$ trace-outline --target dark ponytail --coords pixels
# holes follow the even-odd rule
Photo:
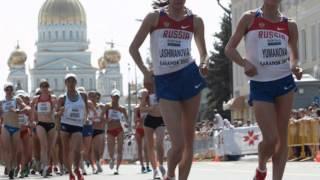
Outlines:
[[[153,9],[159,9],[168,5],[169,5],[169,0],[154,0],[152,4]]]

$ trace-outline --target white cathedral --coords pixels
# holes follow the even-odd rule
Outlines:
[[[8,80],[14,83],[18,89],[22,89],[28,92],[28,78],[26,70],[29,70],[30,74],[31,94],[33,94],[39,86],[40,79],[47,79],[51,88],[55,94],[59,95],[65,91],[64,80],[65,74],[70,73],[76,74],[78,78],[78,86],[83,86],[87,91],[94,90],[99,91],[102,95],[103,100],[107,99],[112,89],[119,89],[122,95],[122,76],[119,63],[121,56],[119,52],[113,49],[108,50],[98,59],[99,69],[93,67],[91,63],[91,52],[88,51],[89,43],[87,36],[87,27],[85,10],[79,0],[46,0],[40,10],[38,20],[38,39],[36,43],[37,49],[32,69],[27,69],[25,64],[27,57],[26,53],[21,50],[19,46],[11,54],[8,61],[8,65],[10,69]]]

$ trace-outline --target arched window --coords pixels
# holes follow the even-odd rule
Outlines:
[[[78,42],[79,38],[79,31],[76,31],[76,39]]]
[[[55,40],[58,40],[59,39],[59,35],[58,31],[55,31]]]
[[[62,31],[62,40],[66,40],[66,36],[65,31]]]
[[[73,40],[73,32],[71,30],[69,34],[69,39],[72,40]]]

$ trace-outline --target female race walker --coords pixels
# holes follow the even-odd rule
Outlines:
[[[6,83],[4,86],[5,96],[4,100],[0,101],[0,113],[3,120],[3,124],[1,132],[1,136],[4,150],[5,158],[5,163],[8,173],[9,179],[14,179],[14,170],[17,166],[16,161],[17,163],[16,155],[18,148],[21,142],[20,139],[20,131],[19,118],[19,113],[25,113],[30,111],[30,107],[26,106],[22,99],[14,96],[14,88],[12,83]]]
[[[298,36],[298,31],[296,23],[282,15],[279,9],[281,0],[264,0],[263,6],[259,9],[246,12],[242,17],[235,32],[226,47],[225,52],[228,57],[236,63],[244,68],[244,72],[250,78],[250,96],[249,101],[253,106],[256,118],[259,126],[262,132],[263,140],[259,145],[259,164],[254,179],[257,180],[264,180],[266,177],[266,164],[270,157],[273,163],[273,180],[281,180],[283,175],[287,159],[288,147],[287,139],[289,118],[292,107],[294,91],[296,87],[292,74],[296,76],[297,80],[302,78],[302,70],[298,65],[298,50],[297,46]],[[243,36],[245,35],[246,57],[242,58],[236,49]]]
[[[206,85],[204,78],[200,75],[207,75],[207,51],[205,46],[204,33],[204,25],[201,18],[193,14],[190,10],[185,7],[186,0],[170,0],[165,3],[167,6],[163,7],[156,11],[148,14],[144,20],[130,47],[130,53],[137,65],[144,75],[144,83],[146,88],[155,85],[156,95],[159,99],[161,114],[164,120],[168,130],[172,144],[171,148],[168,153],[168,169],[166,179],[175,179],[175,170],[177,165],[179,165],[179,180],[183,180],[187,179],[191,168],[193,155],[193,147],[196,118],[198,114],[200,101],[200,92]],[[153,70],[148,69],[143,62],[140,54],[139,49],[150,32],[150,42]],[[198,67],[191,55],[191,44],[193,35],[199,51],[200,57],[200,66]]]
[[[61,137],[63,149],[64,163],[68,171],[70,180],[75,180],[75,173],[78,180],[84,180],[79,168],[80,168],[81,153],[82,138],[82,134],[83,130],[84,122],[88,113],[87,96],[85,93],[80,92],[76,90],[77,78],[75,74],[67,74],[65,77],[65,83],[67,91],[64,95],[60,97],[58,101],[57,112],[58,116],[61,116]],[[74,173],[72,171],[72,165],[74,165]]]
[[[105,112],[107,120],[108,129],[107,130],[107,142],[108,150],[110,158],[110,163],[109,161],[110,170],[114,168],[115,159],[114,157],[116,145],[117,147],[117,161],[116,168],[114,172],[114,175],[119,175],[119,168],[122,161],[123,150],[124,138],[124,128],[122,125],[122,120],[123,118],[128,119],[128,116],[125,108],[119,104],[120,96],[120,91],[116,89],[114,89],[111,93],[111,97],[112,101],[110,106],[110,104],[105,105],[106,112]]]
[[[45,80],[40,81],[40,89],[41,93],[33,98],[31,105],[32,111],[33,116],[37,116],[38,120],[36,129],[37,135],[40,141],[40,147],[42,168],[42,176],[47,177],[49,173],[48,171],[49,165],[49,161],[51,156],[52,150],[56,142],[57,134],[55,127],[55,120],[53,116],[55,111],[56,101],[56,97],[49,92],[50,84]]]

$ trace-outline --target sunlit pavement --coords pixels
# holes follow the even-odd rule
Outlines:
[[[256,157],[247,157],[239,161],[227,162],[215,162],[211,161],[201,162],[194,162],[191,173],[189,179],[194,180],[215,180],[213,179],[222,180],[252,180],[253,173],[256,167],[257,161]],[[119,171],[120,175],[116,176],[113,173],[106,164],[103,168],[104,172],[98,175],[91,175],[91,169],[87,169],[89,175],[85,176],[85,180],[124,180],[128,179],[133,180],[152,180],[152,173],[144,174],[139,173],[140,167],[136,165],[125,165],[121,166]],[[320,163],[310,162],[291,162],[287,164],[284,180],[320,180]],[[62,180],[67,180],[69,176],[58,176],[54,175],[54,176],[47,178],[49,179]],[[0,167],[0,179],[9,179],[3,175],[4,169],[3,167]],[[43,179],[42,177],[36,176],[31,176],[24,179]],[[269,164],[268,177],[267,179],[271,179],[271,164]]]

